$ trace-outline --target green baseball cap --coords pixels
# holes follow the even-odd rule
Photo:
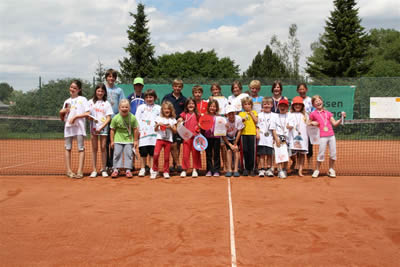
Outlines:
[[[143,78],[138,77],[136,79],[135,77],[133,84],[136,85],[134,84],[139,84],[144,85],[144,81]]]

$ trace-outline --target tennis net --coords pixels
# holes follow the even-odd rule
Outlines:
[[[0,175],[60,175],[65,173],[63,132],[64,124],[57,117],[47,116],[37,117],[0,115]],[[337,155],[336,170],[338,175],[349,175],[400,176],[400,120],[395,119],[377,120],[358,120],[346,121],[345,125],[335,129],[337,141]],[[84,172],[89,174],[92,169],[92,156],[90,138],[89,134],[85,140],[86,156]],[[316,157],[318,150],[318,146],[314,146],[314,154],[310,162],[305,164],[305,168],[312,169],[315,165]],[[78,163],[78,154],[75,141],[72,154],[72,164],[75,170]],[[328,151],[320,172],[325,173],[328,168]],[[202,153],[202,166],[204,171],[206,166],[205,153]],[[139,169],[139,163],[136,159],[135,167]],[[98,152],[98,161],[100,165],[100,156]]]

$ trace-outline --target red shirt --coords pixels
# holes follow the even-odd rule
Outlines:
[[[197,110],[200,116],[206,114],[207,112],[208,102],[204,100],[201,100],[201,102],[197,103]]]
[[[196,130],[198,129],[198,119],[195,113],[190,114],[188,113],[182,112],[180,115],[180,117],[182,117],[184,121],[184,126],[194,134],[197,134]]]

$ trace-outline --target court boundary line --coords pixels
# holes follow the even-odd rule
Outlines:
[[[236,267],[237,265],[236,251],[235,240],[234,222],[233,217],[232,199],[231,192],[231,180],[232,179],[228,178],[228,195],[229,203],[230,231],[230,237],[231,257],[231,265],[232,267]]]

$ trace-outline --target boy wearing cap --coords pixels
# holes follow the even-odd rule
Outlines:
[[[144,82],[143,78],[139,77],[136,77],[134,80],[133,84],[134,88],[134,92],[127,97],[130,103],[130,110],[133,115],[136,115],[137,107],[145,102],[144,99],[144,95],[142,92],[144,86]]]
[[[289,133],[292,128],[289,124],[289,118],[288,113],[289,107],[289,103],[287,99],[281,99],[278,104],[279,111],[280,113],[275,116],[271,124],[270,128],[272,132],[276,146],[279,147],[283,144],[286,144],[289,148],[288,138],[289,140]],[[284,162],[278,163],[278,178],[287,178],[287,169],[288,161]],[[274,152],[277,153],[277,151]]]
[[[223,136],[223,139],[226,145],[227,149],[227,171],[225,175],[227,177],[231,177],[232,175],[235,177],[239,177],[240,175],[238,171],[238,166],[240,155],[239,146],[240,148],[240,143],[241,131],[244,127],[244,125],[241,117],[236,115],[236,108],[230,104],[226,109],[226,113],[227,119],[226,127],[227,129],[226,136]],[[232,152],[234,156],[234,163],[233,174],[232,172]]]

